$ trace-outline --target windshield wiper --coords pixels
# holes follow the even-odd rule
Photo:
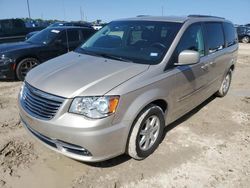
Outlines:
[[[132,62],[131,60],[121,57],[117,56],[104,53],[100,53],[92,51],[85,50],[81,48],[80,47],[80,51],[85,54],[94,56],[103,57],[105,58],[117,60],[127,62]]]
[[[121,57],[108,54],[100,53],[97,54],[101,56],[102,56],[102,57],[116,60],[127,62],[133,62],[131,60]]]
[[[98,57],[102,56],[94,52],[85,50],[80,48],[81,52],[85,54],[95,56],[100,56]]]

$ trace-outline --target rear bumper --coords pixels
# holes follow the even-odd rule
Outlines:
[[[82,161],[90,162],[94,162],[103,161],[112,158],[121,154],[125,152],[127,137],[129,129],[128,122],[122,122],[118,124],[112,125],[113,117],[108,117],[103,119],[95,120],[89,120],[81,116],[65,112],[62,116],[60,111],[52,120],[43,120],[37,119],[31,116],[24,110],[19,101],[20,114],[23,124],[27,131],[44,144],[49,148],[55,151],[74,159]]]
[[[12,65],[10,64],[6,64],[8,65],[0,65],[0,80],[2,80],[15,79],[15,73],[12,69]]]

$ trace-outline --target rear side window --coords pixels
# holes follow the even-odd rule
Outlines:
[[[74,30],[66,29],[68,30],[64,30],[58,39],[63,41],[61,42],[64,44],[68,43],[67,42],[67,38],[69,43],[72,42],[79,42],[80,40],[80,34],[78,30]],[[67,31],[67,35],[66,33]]]
[[[229,23],[225,23],[223,24],[224,28],[226,43],[226,45],[229,46],[233,45],[237,43],[237,39],[236,30],[232,24]]]
[[[84,39],[86,40],[87,39],[94,34],[94,31],[90,29],[83,29],[85,30],[81,30],[83,38]]]
[[[67,33],[69,42],[75,42],[80,41],[80,36],[78,30],[67,30]]]
[[[205,23],[205,26],[207,34],[207,39],[208,53],[210,54],[220,50],[224,48],[225,43],[224,41],[224,37],[222,25],[221,23]]]

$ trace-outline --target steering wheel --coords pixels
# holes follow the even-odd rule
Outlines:
[[[153,43],[153,44],[149,46],[151,47],[155,47],[159,49],[163,49],[161,48],[166,49],[166,46],[163,44],[159,42],[155,42],[157,43]]]

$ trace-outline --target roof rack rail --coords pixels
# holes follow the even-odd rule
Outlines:
[[[192,17],[201,18],[213,18],[224,19],[226,18],[216,16],[204,15],[188,15],[188,17]]]

